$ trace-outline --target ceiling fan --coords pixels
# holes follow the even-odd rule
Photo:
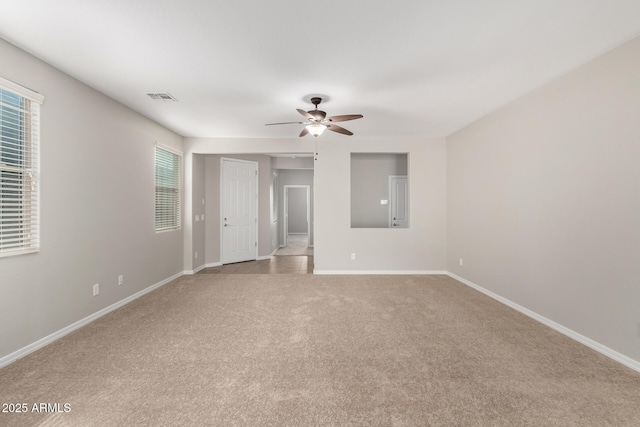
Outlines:
[[[362,114],[341,115],[326,117],[326,111],[318,110],[318,106],[323,99],[319,97],[312,97],[310,102],[316,106],[314,110],[305,111],[301,109],[296,109],[307,121],[272,123],[266,124],[266,126],[288,124],[302,124],[306,125],[299,136],[302,137],[308,134],[318,137],[326,129],[346,135],[353,135],[352,132],[333,123],[352,120],[363,118]]]

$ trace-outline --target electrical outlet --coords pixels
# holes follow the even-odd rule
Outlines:
[[[93,296],[97,296],[99,293],[99,284],[94,284],[93,287]]]
[[[356,253],[351,253],[351,260],[356,260]]]
[[[195,222],[199,222],[200,217],[201,216],[197,215],[195,217]]]
[[[463,266],[463,260],[461,257],[459,260],[459,265],[462,266]]]
[[[198,252],[195,252],[195,259],[198,259]]]
[[[123,275],[119,275],[118,278],[118,285],[123,285]]]

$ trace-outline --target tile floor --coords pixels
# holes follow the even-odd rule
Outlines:
[[[313,274],[313,256],[272,256],[270,259],[262,260],[241,262],[203,269],[197,274]]]
[[[309,256],[313,256],[313,247],[308,247],[309,241],[309,234],[288,234],[287,247],[281,247],[276,251],[275,256],[287,256],[296,255]]]

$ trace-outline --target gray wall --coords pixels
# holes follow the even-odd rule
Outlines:
[[[635,360],[640,361],[640,140],[640,39],[636,39],[577,69],[447,138],[447,218],[448,270],[470,281]]]
[[[314,160],[313,156],[301,157],[298,156],[294,158],[290,157],[272,157],[272,167],[275,169],[288,169],[286,170],[295,169],[305,169],[312,170],[314,167]]]
[[[278,213],[279,214],[278,223],[278,234],[279,238],[278,245],[284,245],[284,185],[310,185],[310,227],[309,245],[314,246],[314,227],[315,217],[314,212],[315,208],[314,177],[314,171],[309,169],[278,169],[278,176],[279,200],[280,205]]]
[[[407,154],[385,153],[352,153],[350,175],[351,227],[356,228],[389,228],[389,211],[390,205],[382,205],[380,200],[389,200],[389,176],[407,176]]]
[[[446,266],[446,251],[445,142],[444,138],[386,139],[327,139],[317,144],[318,154],[314,169],[315,181],[315,270],[321,272],[359,271],[411,272],[444,271]],[[410,228],[396,229],[351,228],[350,201],[350,173],[351,153],[408,153],[410,192]],[[351,260],[351,253],[356,253],[356,260]]]
[[[0,258],[0,359],[137,292],[182,272],[182,246],[183,230],[154,233],[154,145],[156,141],[182,150],[182,138],[0,39],[0,75],[45,95],[41,111],[41,251],[35,254]],[[100,295],[92,297],[92,285],[100,283]],[[118,275],[124,275],[124,285],[117,286]]]
[[[386,271],[407,272],[444,271],[446,266],[446,248],[445,145],[445,138],[373,139],[344,138],[340,135],[329,136],[315,147],[313,139],[271,139],[185,138],[185,153],[229,154],[234,153],[318,153],[318,160],[314,162],[314,192],[313,225],[315,252],[314,260],[315,268],[319,272],[342,271]],[[406,229],[351,229],[349,204],[350,152],[400,152],[409,154],[410,206],[411,225]],[[192,252],[192,237],[185,234],[185,254]],[[358,254],[357,260],[351,260],[350,255],[353,251]],[[191,172],[191,165],[187,165],[187,173]],[[324,244],[317,243],[318,238],[323,240]]]

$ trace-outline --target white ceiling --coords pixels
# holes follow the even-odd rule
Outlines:
[[[303,99],[309,94],[326,94],[331,98],[323,107],[330,115],[362,113],[365,118],[343,124],[359,137],[445,136],[556,77],[640,35],[640,0],[326,0],[322,1],[266,0],[0,0],[0,37],[16,45],[183,136],[296,138],[302,125],[264,127],[264,123],[300,120],[295,108],[312,109]],[[180,102],[152,101],[145,92],[169,92]],[[327,131],[321,138],[350,138]]]

